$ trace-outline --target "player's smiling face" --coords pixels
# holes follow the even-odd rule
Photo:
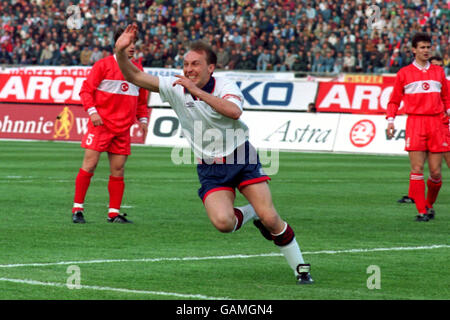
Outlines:
[[[201,88],[206,85],[210,78],[214,70],[215,66],[212,64],[208,64],[205,51],[198,52],[196,51],[190,51],[185,54],[184,61],[183,71],[185,76],[195,83],[197,87]]]

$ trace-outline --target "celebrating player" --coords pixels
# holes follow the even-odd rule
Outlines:
[[[406,126],[406,143],[405,150],[408,151],[411,168],[408,197],[413,198],[418,212],[416,221],[428,221],[434,218],[435,214],[433,207],[442,184],[441,175],[441,165],[443,153],[448,151],[450,142],[448,130],[443,121],[445,113],[450,114],[450,100],[447,82],[444,71],[441,67],[432,64],[428,61],[431,47],[431,38],[427,34],[419,33],[412,38],[412,50],[415,56],[413,63],[401,69],[397,74],[387,110],[388,125],[387,130],[388,137],[393,137],[394,131],[394,119],[396,115],[401,101],[404,100],[405,106],[405,111],[408,116]],[[427,185],[428,189],[425,197],[424,164],[428,159],[429,174]]]
[[[204,204],[208,217],[217,230],[225,233],[236,231],[252,219],[265,238],[273,241],[278,246],[296,275],[299,284],[309,284],[313,282],[310,273],[310,265],[305,263],[291,227],[281,219],[273,205],[270,191],[267,182],[270,178],[263,172],[256,150],[248,141],[248,128],[240,118],[242,113],[243,95],[235,83],[229,80],[213,77],[217,58],[215,54],[208,45],[202,42],[194,42],[184,57],[183,74],[172,77],[156,77],[143,72],[130,63],[126,56],[126,48],[133,42],[138,26],[130,25],[116,42],[116,49],[119,66],[126,80],[138,86],[159,93],[163,101],[167,101],[176,113],[193,150],[199,160],[197,171],[201,185],[198,193]],[[235,187],[250,201],[245,207],[234,208]],[[222,138],[205,141],[196,137],[199,131],[202,137],[208,135]]]
[[[110,166],[110,175],[108,185],[109,199],[108,222],[127,223],[132,222],[126,218],[124,214],[119,214],[125,186],[124,179],[124,169],[127,158],[130,153],[130,128],[138,119],[140,128],[144,134],[144,140],[147,132],[149,114],[147,107],[147,100],[148,92],[125,80],[116,61],[116,54],[102,59],[94,64],[88,77],[84,82],[80,92],[81,100],[85,110],[89,113],[90,119],[87,132],[82,139],[82,146],[85,150],[83,162],[75,181],[75,190],[72,219],[74,223],[85,223],[84,214],[84,204],[86,193],[102,152],[107,152]],[[127,60],[132,58],[134,53],[134,42],[130,42],[123,50]],[[115,35],[116,41],[124,30],[120,29]],[[137,69],[142,71],[142,66],[133,61]]]

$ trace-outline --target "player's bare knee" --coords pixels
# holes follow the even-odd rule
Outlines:
[[[261,214],[259,217],[264,226],[272,232],[273,231],[276,229],[281,220],[281,219],[276,212],[268,212]]]
[[[97,163],[93,163],[85,162],[82,165],[82,169],[87,172],[90,173],[94,173],[95,170],[97,166]]]
[[[228,233],[232,232],[234,227],[232,227],[232,224],[225,223],[221,222],[213,222],[214,225],[216,229],[222,233]]]
[[[225,216],[218,216],[211,220],[212,223],[217,230],[223,233],[228,233],[233,231],[234,227],[233,219],[230,218]]]
[[[422,165],[416,165],[411,167],[411,172],[415,174],[423,174],[424,172],[424,166]]]
[[[430,175],[431,179],[436,180],[442,179],[441,178],[441,170],[434,170],[430,172]]]
[[[124,175],[124,168],[111,168],[110,171],[112,176],[121,177],[125,176]]]

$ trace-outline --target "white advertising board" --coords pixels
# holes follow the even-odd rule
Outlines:
[[[153,109],[151,113],[149,127],[147,137],[145,143],[149,145],[156,146],[183,147],[189,147],[188,141],[183,137],[182,133],[181,126],[175,112],[171,109]]]
[[[322,151],[332,151],[333,146],[337,131],[339,117],[334,114],[320,114],[284,112],[245,111],[240,118],[248,125],[250,132],[250,140],[254,146],[258,148],[287,150]]]
[[[340,119],[338,132],[336,142],[333,151],[340,152],[365,153],[382,154],[392,154],[405,155],[408,153],[404,151],[405,143],[405,134],[406,116],[398,116],[395,120],[396,133],[392,139],[388,139],[386,135],[387,122],[384,115],[369,115],[347,114],[340,114]]]
[[[246,123],[249,128],[251,143],[257,148],[270,149],[308,151],[332,151],[334,142],[336,136],[339,119],[339,115],[331,114],[318,114],[282,112],[244,111],[241,119]],[[189,147],[188,143],[186,139],[182,137],[182,133],[179,121],[175,113],[172,109],[153,109],[149,126],[149,132],[147,137],[146,144],[158,146]]]
[[[301,111],[306,111],[308,104],[315,101],[316,94],[318,86],[318,82],[296,81],[287,80],[285,81],[268,81],[246,80],[240,80],[235,82],[240,88],[244,97],[244,109],[269,110],[290,111],[294,110]],[[163,103],[158,93],[152,92],[149,99],[149,106],[169,106],[168,103]]]

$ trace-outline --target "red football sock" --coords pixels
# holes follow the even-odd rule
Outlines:
[[[109,208],[112,209],[120,210],[121,205],[125,186],[124,179],[125,178],[121,177],[110,176],[108,185],[109,197]]]
[[[86,194],[90,184],[91,179],[94,173],[90,173],[80,168],[79,172],[77,175],[75,182],[75,188],[74,203],[77,204],[84,204]],[[74,210],[77,211],[83,208],[81,208],[74,206]]]
[[[233,231],[236,231],[240,229],[242,225],[244,217],[242,212],[239,209],[235,208],[234,209],[234,213],[237,219],[235,227]]]
[[[429,177],[427,181],[428,192],[427,193],[427,204],[431,209],[432,207],[435,202],[442,184],[441,176],[436,180]]]
[[[274,239],[274,243],[278,246],[282,247],[287,245],[291,243],[295,236],[293,229],[286,223],[285,225],[285,229],[279,234],[272,234],[272,235]]]
[[[411,187],[411,183],[409,186],[408,192],[408,196],[409,198],[413,199],[412,194]]]
[[[419,213],[424,214],[426,214],[427,210],[426,211],[425,189],[425,184],[423,174],[419,174],[411,173],[410,176],[410,188],[411,196],[414,200],[417,209]]]

